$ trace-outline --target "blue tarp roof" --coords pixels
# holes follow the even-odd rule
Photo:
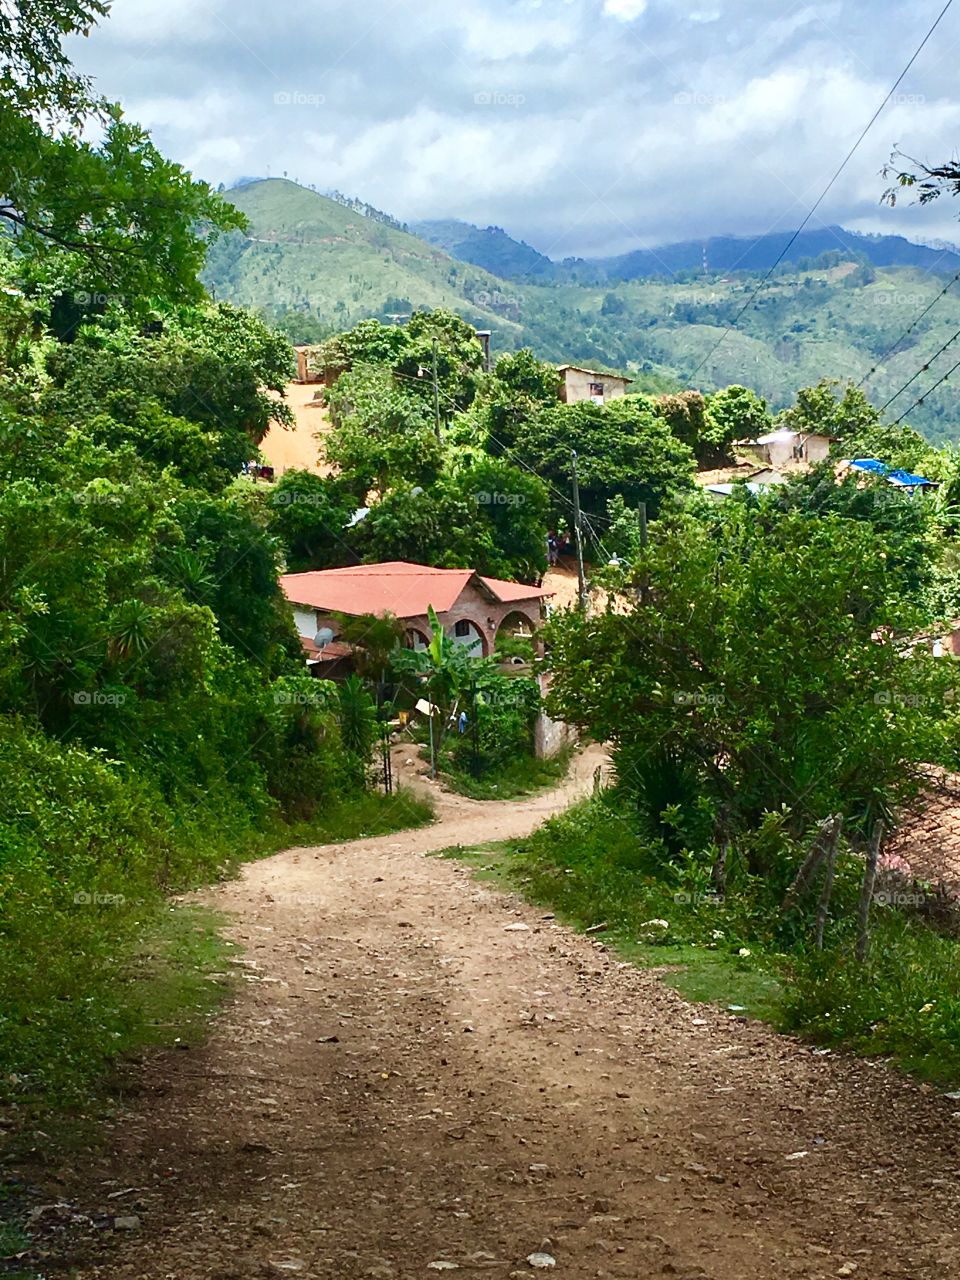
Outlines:
[[[900,469],[894,469],[877,459],[852,459],[849,464],[853,468],[882,476],[890,483],[900,487],[922,487],[935,486],[936,482]]]

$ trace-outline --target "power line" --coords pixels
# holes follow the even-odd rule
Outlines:
[[[700,371],[713,357],[746,312],[754,303],[778,267],[822,204],[861,145],[886,106],[890,101],[953,4],[953,0],[948,0],[895,82],[813,205],[776,259],[733,319],[726,327],[713,347],[695,368],[691,377],[691,382]]]
[[[940,379],[929,388],[902,414],[891,425],[896,426],[903,422],[906,417],[915,409],[923,404],[927,397],[935,391],[945,382],[946,382],[955,371],[960,368],[960,360],[954,365]]]
[[[860,381],[857,385],[860,389],[877,370],[878,366],[884,362],[900,344],[917,326],[939,302],[960,278],[960,270],[955,275],[933,300],[914,320],[893,344],[878,358],[876,363]]]
[[[924,363],[902,387],[881,406],[880,412],[882,413],[912,385],[923,373],[928,371],[933,363],[960,337],[960,330],[957,330],[937,352]]]

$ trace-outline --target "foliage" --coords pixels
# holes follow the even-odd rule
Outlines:
[[[431,633],[429,642],[423,650],[400,649],[394,655],[393,668],[397,675],[408,683],[417,694],[424,697],[431,704],[432,740],[436,759],[441,757],[444,743],[455,714],[463,704],[468,689],[477,677],[478,654],[472,656],[467,646],[458,644],[445,631],[431,605],[428,610]]]
[[[215,493],[232,480],[272,422],[285,423],[292,418],[288,407],[267,393],[283,385],[291,355],[282,340],[253,318],[223,305],[183,311],[158,334],[143,335],[121,320],[100,322],[82,329],[74,341],[51,346],[46,355],[46,377],[34,404],[23,406],[28,414],[38,409],[49,429],[91,440],[109,454],[135,451],[146,463],[173,471],[185,485]]]
[[[640,556],[643,544],[643,531],[644,523],[640,510],[629,508],[621,495],[617,494],[612,497],[607,505],[607,516],[610,524],[604,534],[604,546],[615,556],[629,565],[635,564]]]
[[[450,568],[484,567],[493,551],[489,533],[480,530],[477,504],[447,477],[425,490],[405,484],[398,484],[370,509],[369,515],[352,532],[352,542],[362,559],[370,563],[399,560]]]
[[[887,567],[885,545],[865,523],[830,516],[776,515],[730,503],[711,525],[684,518],[661,530],[630,576],[648,582],[647,601],[599,617],[565,614],[548,627],[554,673],[550,713],[587,728],[596,740],[614,742],[623,786],[638,798],[664,751],[693,779],[699,817],[687,798],[686,822],[709,820],[719,832],[752,830],[765,812],[787,812],[796,832],[827,812],[844,812],[850,829],[862,831],[919,785],[919,762],[942,758],[947,668],[918,652],[909,657],[892,637],[913,632],[919,623]]]
[[[816,433],[828,435],[841,442],[855,439],[865,431],[879,425],[880,415],[861,389],[848,382],[844,387],[837,379],[822,378],[816,386],[800,389],[794,404],[778,416],[777,425],[802,433]]]
[[[839,483],[831,464],[826,463],[806,473],[791,477],[787,484],[777,487],[772,501],[778,509],[822,517],[832,516],[865,522],[874,530],[885,555],[891,590],[899,590],[918,607],[922,607],[933,580],[942,549],[935,526],[935,507],[922,497],[915,499],[885,483],[882,478],[849,474]]]
[[[483,360],[482,348],[472,327],[450,310],[416,310],[404,325],[390,326],[373,319],[364,320],[353,329],[337,335],[322,345],[314,362],[330,387],[344,374],[370,365],[392,374],[406,386],[410,394],[423,401],[425,410],[433,411],[433,376],[435,371],[440,395],[442,415],[449,416],[450,406],[455,410],[467,407],[473,399]],[[434,345],[438,361],[434,372]]]
[[[609,500],[619,493],[631,507],[646,502],[650,518],[655,518],[668,494],[691,488],[694,464],[692,451],[675,437],[647,397],[628,396],[603,406],[588,402],[546,409],[525,425],[517,446],[516,455],[564,495],[570,491],[571,451],[577,451],[582,506],[587,513],[603,512]],[[554,515],[569,521],[569,507],[554,500]]]
[[[390,370],[371,365],[363,365],[341,375],[326,394],[334,429],[324,438],[323,449],[326,459],[339,467],[341,474],[349,476],[357,497],[362,499],[370,488],[382,495],[400,481],[427,486],[438,477],[442,459],[442,447],[429,406],[423,398],[399,385]]]
[[[772,419],[765,400],[750,389],[739,385],[733,385],[707,396],[704,440],[720,455],[726,454],[734,441],[755,438],[766,433],[772,425]]]
[[[356,761],[361,777],[371,756],[376,737],[376,707],[359,675],[352,675],[338,685],[340,735],[343,747]]]
[[[799,1030],[826,1046],[849,1045],[864,1055],[892,1057],[908,1069],[936,1082],[956,1087],[960,1077],[960,952],[955,938],[942,936],[908,913],[892,906],[873,906],[870,954],[866,968],[852,962],[852,929],[850,919],[840,921],[831,946],[824,954],[803,953],[788,960],[783,1015],[787,1029]]]
[[[559,394],[560,376],[556,368],[537,359],[527,347],[513,354],[503,354],[498,359],[492,373],[481,382],[469,419],[470,436],[484,443],[489,452],[495,455],[514,446],[526,423],[543,408],[556,406]]]
[[[546,567],[546,537],[550,505],[548,489],[539,477],[503,459],[479,456],[457,469],[453,481],[453,488],[462,501],[473,504],[475,549],[465,563],[486,575],[526,582],[540,581]]]
[[[472,674],[463,707],[467,714],[466,732],[457,739],[452,750],[453,767],[462,772],[472,772],[479,776],[503,770],[514,762],[532,757],[534,744],[534,724],[541,707],[541,696],[537,679],[527,676],[506,676],[488,664],[478,664]]]
[[[332,567],[352,557],[347,526],[356,509],[357,500],[349,481],[338,478],[321,477],[312,472],[301,470],[287,470],[273,485],[266,500],[269,508],[271,528],[284,547],[288,570],[295,572]]]
[[[353,662],[357,674],[366,679],[382,682],[386,680],[394,655],[403,643],[406,633],[405,625],[391,613],[379,615],[368,614],[352,615],[336,614],[336,633],[338,639],[350,645],[353,651]]]

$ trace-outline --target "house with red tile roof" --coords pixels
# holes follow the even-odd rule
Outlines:
[[[540,627],[551,592],[540,588],[483,576],[471,569],[443,569],[400,561],[284,575],[280,583],[292,607],[308,662],[340,663],[349,656],[349,647],[337,640],[338,615],[392,614],[406,625],[408,642],[412,648],[426,647],[430,634],[428,610],[432,606],[453,642],[468,646],[478,656],[490,656],[500,631],[531,635]]]

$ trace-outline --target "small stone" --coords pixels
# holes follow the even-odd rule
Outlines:
[[[534,1252],[526,1258],[527,1263],[536,1269],[544,1270],[556,1267],[556,1260],[551,1254],[540,1252]]]
[[[504,926],[504,931],[516,932],[525,931],[529,931],[529,926],[525,923],[521,922],[517,922]]]
[[[450,1271],[459,1269],[457,1264],[446,1260],[436,1260],[427,1264],[427,1269],[438,1271]]]
[[[838,1270],[837,1275],[840,1277],[848,1277],[854,1274],[858,1268],[858,1264],[851,1262],[844,1262]]]
[[[140,1220],[138,1216],[134,1215],[128,1215],[114,1218],[113,1225],[115,1230],[121,1230],[134,1231],[140,1229]]]

